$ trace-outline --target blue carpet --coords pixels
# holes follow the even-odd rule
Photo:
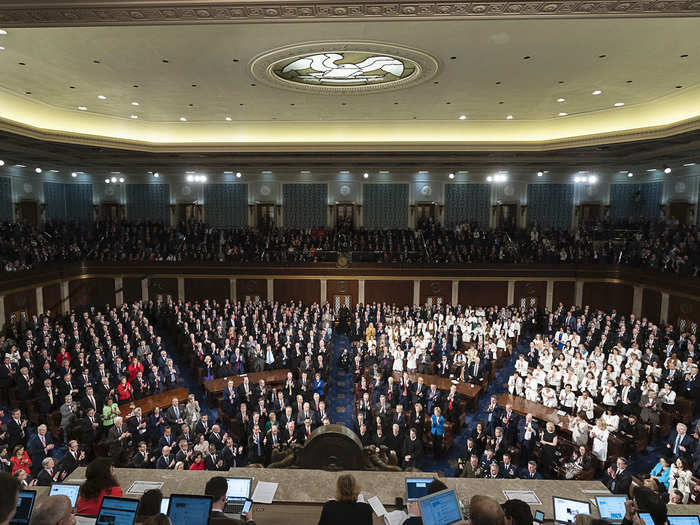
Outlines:
[[[330,373],[328,379],[326,400],[328,411],[331,416],[331,423],[340,423],[352,430],[353,426],[354,406],[354,379],[351,373],[339,369],[337,365],[338,359],[342,354],[345,349],[350,349],[350,342],[347,336],[343,335],[334,335],[331,342],[331,356]]]

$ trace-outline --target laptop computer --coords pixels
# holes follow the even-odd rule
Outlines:
[[[70,501],[73,508],[75,508],[78,497],[80,486],[72,484],[52,484],[50,489],[49,496],[60,495],[64,495],[68,497]]]
[[[36,497],[36,491],[20,490],[18,496],[15,516],[10,523],[12,525],[28,525],[30,521]]]
[[[139,500],[116,497],[109,496],[105,496],[102,501],[95,525],[133,525],[139,504]]]
[[[586,514],[590,514],[590,503],[588,502],[575,500],[553,496],[554,522],[560,524],[569,523],[573,523],[576,517],[579,513]]]
[[[406,478],[405,480],[407,499],[408,503],[417,500],[428,495],[428,486],[434,479],[425,477],[421,478]]]
[[[171,494],[167,516],[170,518],[172,525],[208,525],[212,506],[212,498],[209,496],[187,495],[181,494]]]
[[[420,498],[418,501],[424,525],[449,525],[460,522],[463,518],[454,489],[448,489]]]
[[[655,525],[650,513],[640,512],[639,515],[642,520],[645,524],[646,525]]]
[[[228,485],[226,497],[227,501],[224,510],[225,514],[239,515],[243,512],[246,502],[250,497],[252,478],[236,478],[231,477],[226,478]]]
[[[670,514],[667,518],[670,525],[700,525],[700,517],[696,515],[677,515],[671,516]]]
[[[170,499],[165,497],[161,499],[160,513],[166,515],[167,515],[169,506],[169,503]]]
[[[600,514],[601,519],[603,519],[613,523],[621,523],[623,520],[626,512],[625,505],[626,497],[622,496],[596,496],[595,500]]]

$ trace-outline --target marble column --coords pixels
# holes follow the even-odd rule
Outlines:
[[[320,282],[320,304],[323,305],[326,303],[327,299],[327,279],[321,279]]]
[[[4,299],[4,295],[0,295],[0,330],[4,330],[5,326],[5,310]]]
[[[124,302],[123,281],[122,277],[115,277],[114,279],[115,299],[115,303],[117,307],[121,306]]]
[[[551,312],[553,308],[554,281],[548,280],[546,283],[546,293],[545,306],[546,310]]]
[[[459,302],[459,295],[458,297],[459,289],[459,281],[457,280],[453,280],[452,282],[451,297],[451,302],[452,306],[457,306]]]
[[[236,279],[234,278],[230,278],[229,281],[229,295],[231,303],[234,304],[237,300],[237,294]]]
[[[509,305],[513,305],[515,300],[515,281],[510,280],[508,281],[507,300],[507,304]]]
[[[419,305],[420,303],[420,281],[418,280],[414,280],[413,283],[413,304],[415,305]]]
[[[141,280],[141,284],[142,300],[143,302],[147,302],[149,299],[148,279],[146,278],[145,278]]]
[[[358,282],[358,303],[360,304],[364,304],[365,302],[365,280],[361,279]]]
[[[668,322],[669,304],[669,294],[665,292],[661,292],[661,305],[660,318],[660,322],[664,324]]]
[[[641,317],[643,298],[643,286],[635,286],[634,289],[633,301],[632,312],[637,318]]]
[[[575,292],[574,303],[576,306],[583,307],[583,290],[584,282],[580,280],[575,280]]]
[[[179,277],[177,278],[178,300],[183,301],[185,301],[185,288],[184,279],[183,277]]]
[[[266,281],[267,287],[267,300],[271,303],[275,302],[274,301],[274,280],[270,278],[269,277]]]
[[[43,288],[44,287],[40,286],[35,289],[36,299],[36,307],[37,315],[40,315],[44,313],[43,289]]]
[[[62,308],[62,312],[65,314],[70,314],[70,308],[69,285],[68,281],[61,281],[60,286],[60,296]]]

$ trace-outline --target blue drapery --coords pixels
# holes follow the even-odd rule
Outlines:
[[[328,208],[328,184],[283,184],[283,218],[285,227],[301,229],[327,226]]]
[[[46,218],[49,220],[68,220],[91,221],[93,218],[93,193],[92,184],[79,184],[44,182],[43,186],[44,190],[44,199],[46,206]]]
[[[663,182],[655,182],[653,183],[612,184],[610,192],[610,220],[614,223],[626,220],[643,219],[656,220],[660,215],[660,205],[662,200],[663,190]]]
[[[247,227],[248,223],[248,184],[209,184],[204,187],[204,204],[205,218],[207,223],[214,226],[241,227]]]
[[[567,230],[571,227],[573,208],[574,188],[573,184],[529,184],[527,199],[527,225],[536,225],[544,229]]]
[[[130,221],[154,221],[169,224],[169,219],[170,191],[169,184],[126,184],[127,206],[127,216]]]
[[[409,188],[408,184],[363,184],[363,219],[364,227],[370,229],[399,229],[408,227],[408,210]]]
[[[491,185],[485,184],[447,184],[445,187],[445,225],[451,227],[460,224],[476,222],[483,227],[488,227],[491,189]]]

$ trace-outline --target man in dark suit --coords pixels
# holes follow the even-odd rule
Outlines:
[[[483,476],[483,471],[480,466],[479,461],[479,456],[475,454],[472,454],[469,459],[469,462],[465,465],[463,469],[460,477],[467,478],[479,478]]]
[[[18,444],[26,445],[28,435],[27,434],[27,419],[22,417],[21,411],[18,408],[11,411],[11,419],[7,422],[8,448],[11,450]]]
[[[132,465],[136,468],[151,468],[153,465],[154,458],[150,457],[148,451],[146,442],[142,441],[138,444],[138,449],[131,459]]]
[[[81,419],[80,423],[81,433],[81,437],[80,441],[90,449],[98,436],[100,427],[100,421],[96,418],[94,409],[90,407],[86,412],[85,417]]]
[[[239,525],[244,522],[251,525],[255,525],[253,518],[252,506],[248,513],[240,519],[230,517],[223,512],[226,505],[226,497],[228,489],[228,483],[224,477],[215,476],[208,481],[205,487],[205,495],[212,497],[212,508],[209,520],[209,525]]]
[[[409,435],[405,440],[402,453],[403,461],[403,468],[412,467],[420,468],[423,457],[423,450],[422,441],[417,438],[416,429],[412,426],[409,431]]]
[[[47,430],[46,425],[42,424],[37,427],[37,433],[32,435],[27,442],[27,451],[32,462],[32,468],[34,475],[41,468],[43,460],[47,457],[51,457],[54,447],[53,440]]]
[[[166,421],[170,424],[172,428],[177,429],[183,424],[185,415],[185,410],[179,406],[179,401],[177,398],[173,398],[171,402],[171,406],[167,409],[166,416]]]
[[[36,477],[38,486],[50,486],[54,481],[54,460],[50,457],[46,457],[41,463],[41,469]]]
[[[623,414],[628,415],[636,410],[640,400],[641,394],[639,390],[632,386],[630,379],[624,379],[623,384],[624,384],[620,396],[620,409]]]
[[[611,467],[607,469],[606,478],[603,482],[613,494],[624,495],[628,495],[632,479],[631,473],[627,471],[627,463],[626,459],[622,457],[618,457],[616,463],[616,467]]]
[[[108,433],[109,453],[116,467],[117,466],[121,466],[127,459],[126,454],[130,446],[131,439],[131,435],[127,430],[123,422],[122,416],[114,419],[114,424]]]
[[[469,381],[473,384],[480,385],[484,383],[485,379],[486,369],[485,365],[482,364],[479,356],[476,356],[475,360],[469,367]]]
[[[667,452],[672,456],[674,460],[680,457],[687,461],[692,456],[696,446],[695,440],[691,436],[687,434],[687,429],[686,425],[682,423],[678,423],[675,430],[671,434],[666,444]]]
[[[263,441],[264,439],[261,433],[258,425],[254,425],[248,444],[248,452],[249,462],[252,464],[264,464],[265,458],[265,450]]]
[[[169,446],[164,446],[161,450],[161,455],[158,459],[156,463],[156,469],[161,470],[169,470],[174,468],[175,463],[175,459],[171,455],[171,450]]]
[[[220,471],[228,469],[224,462],[223,457],[219,454],[214,444],[210,444],[208,453],[204,456],[206,470],[211,471]]]
[[[80,450],[78,441],[72,439],[68,444],[68,450],[59,463],[57,467],[57,471],[60,472],[61,479],[63,479],[69,475],[80,466],[83,464],[85,457],[85,452]]]
[[[538,480],[542,480],[543,478],[541,474],[537,470],[537,464],[534,460],[530,460],[527,464],[527,468],[525,472],[520,476],[521,479]]]

